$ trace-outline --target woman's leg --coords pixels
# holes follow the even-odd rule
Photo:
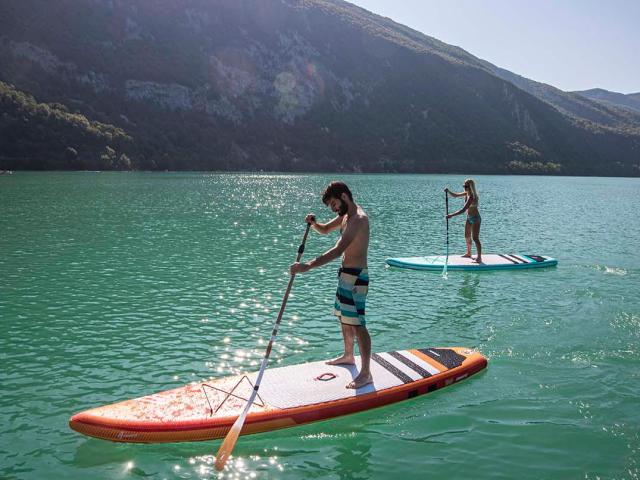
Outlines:
[[[476,246],[477,254],[475,261],[478,263],[482,263],[482,250],[481,243],[479,237],[480,228],[481,224],[481,220],[476,222],[472,226],[472,237],[474,242]]]
[[[466,258],[470,258],[471,256],[471,235],[472,237],[471,228],[471,224],[467,221],[465,221],[465,234],[464,232],[467,250],[466,254],[462,255],[462,257]]]

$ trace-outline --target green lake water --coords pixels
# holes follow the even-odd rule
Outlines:
[[[468,346],[479,350],[490,360],[487,370],[465,381],[404,403],[311,425],[240,438],[223,478],[422,479],[426,478],[521,479],[638,479],[640,470],[640,179],[477,176],[485,253],[515,252],[556,256],[557,268],[477,273],[450,272],[447,279],[436,273],[387,268],[385,257],[441,254],[445,253],[444,186],[461,190],[463,175],[298,175],[177,173],[15,173],[0,178],[0,479],[216,478],[212,463],[219,442],[148,445],[118,444],[85,437],[68,429],[69,416],[87,408],[164,390],[214,376],[257,370],[288,280],[287,271],[304,231],[303,216],[312,211],[323,221],[331,217],[318,196],[332,178],[346,181],[371,219],[370,284],[367,311],[374,351],[433,346]],[[337,262],[297,277],[269,365],[285,365],[333,357],[341,353],[341,334],[331,311],[338,267]],[[304,258],[311,259],[333,245],[338,235],[310,235]],[[451,254],[464,251],[463,216],[450,222]],[[462,206],[455,198],[449,208]]]

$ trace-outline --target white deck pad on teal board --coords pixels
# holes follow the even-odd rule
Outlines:
[[[471,258],[463,257],[460,255],[449,255],[447,265],[447,270],[482,270],[515,269],[547,267],[557,265],[557,259],[548,256],[527,254],[484,254],[482,257],[482,263],[477,263]],[[386,261],[387,264],[395,267],[424,270],[443,270],[447,256],[441,255],[439,256],[424,256],[389,258]]]

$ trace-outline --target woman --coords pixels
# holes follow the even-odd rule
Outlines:
[[[466,196],[463,208],[446,216],[447,219],[463,213],[467,210],[467,218],[465,224],[465,240],[467,248],[467,253],[461,257],[471,258],[471,241],[473,238],[477,251],[477,256],[473,261],[477,263],[482,263],[482,253],[481,244],[479,238],[479,234],[481,223],[481,217],[479,213],[478,206],[479,197],[476,188],[475,183],[473,179],[465,179],[463,186],[465,191],[458,193],[452,192],[447,188],[445,188],[445,193],[454,197]]]

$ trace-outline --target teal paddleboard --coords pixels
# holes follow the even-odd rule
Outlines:
[[[550,257],[541,255],[507,254],[484,254],[482,258],[482,263],[476,263],[470,258],[466,258],[459,255],[449,255],[447,263],[447,270],[466,270],[470,271],[512,269],[521,269],[547,267],[554,266],[558,263],[557,259]],[[395,267],[422,270],[443,270],[447,257],[443,255],[438,256],[424,256],[408,257],[388,258],[385,262],[389,265]]]

